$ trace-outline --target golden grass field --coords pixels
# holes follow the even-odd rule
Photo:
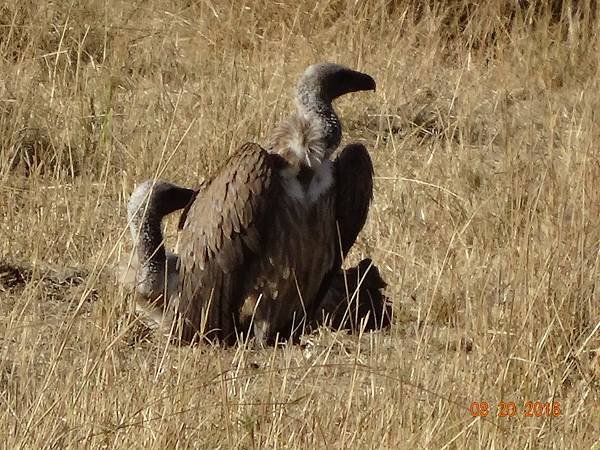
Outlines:
[[[105,0],[46,2],[8,0],[0,9],[0,448],[79,448],[167,449],[184,448],[600,448],[600,126],[600,26],[595,1],[554,1],[552,9],[537,1],[432,1],[338,0],[304,3],[199,0],[129,1]],[[192,187],[215,171],[226,156],[247,140],[263,142],[278,121],[291,111],[294,82],[305,67],[317,61],[335,61],[366,72],[377,80],[378,92],[348,95],[337,103],[346,142],[361,141],[370,149],[375,167],[375,195],[368,221],[347,263],[371,256],[386,280],[395,315],[392,329],[356,336],[322,329],[303,339],[303,345],[266,349],[174,346],[144,329],[133,312],[129,293],[115,284],[112,267],[132,250],[126,223],[126,203],[135,183],[156,176]],[[526,402],[559,403],[560,412],[526,417]],[[489,402],[488,417],[472,417],[472,402]],[[499,417],[499,402],[515,402],[517,416]],[[169,247],[175,242],[177,216],[168,221]]]

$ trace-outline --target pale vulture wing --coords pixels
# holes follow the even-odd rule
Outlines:
[[[187,211],[180,235],[180,265],[181,282],[179,310],[183,320],[182,338],[189,341],[198,333],[227,342],[235,338],[239,310],[243,301],[249,275],[244,268],[251,266],[265,239],[265,226],[271,207],[280,187],[276,172],[284,163],[281,157],[268,153],[257,144],[247,143],[229,159],[216,175],[199,193]]]
[[[341,254],[343,260],[356,240],[366,221],[371,200],[373,196],[373,166],[367,149],[361,144],[348,144],[334,161],[336,192],[336,216],[339,232],[339,243],[341,243]],[[336,257],[340,256],[339,246]]]

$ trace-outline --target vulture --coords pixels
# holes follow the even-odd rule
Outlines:
[[[130,230],[135,247],[133,258],[122,261],[117,270],[117,279],[125,286],[134,288],[137,293],[136,306],[151,327],[164,325],[167,332],[171,324],[163,316],[167,309],[172,311],[177,303],[179,282],[178,275],[179,257],[165,249],[161,224],[164,217],[173,212],[184,208],[193,198],[196,192],[161,180],[147,180],[136,187],[129,200],[127,209]]]
[[[339,284],[342,262],[365,223],[373,189],[373,168],[367,149],[361,144],[348,144],[333,161],[332,155],[341,142],[341,123],[332,105],[336,98],[352,92],[376,90],[376,83],[371,76],[334,63],[320,63],[307,67],[296,87],[296,112],[280,124],[266,148],[254,143],[246,143],[224,163],[213,178],[188,202],[180,221],[177,308],[180,338],[188,342],[200,337],[232,344],[240,333],[253,333],[258,343],[265,344],[299,334],[319,314],[321,302],[327,311],[332,298],[326,299],[329,287]],[[190,194],[186,190],[175,206],[181,206]],[[155,285],[149,282],[148,292],[153,292]]]

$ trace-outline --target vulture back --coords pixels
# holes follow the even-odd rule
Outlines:
[[[199,193],[184,217],[180,238],[180,302],[178,308],[183,323],[182,338],[189,341],[197,334],[229,343],[235,342],[236,331],[243,331],[251,325],[260,341],[270,340],[278,333],[285,335],[295,326],[302,324],[306,313],[311,311],[322,280],[333,264],[335,249],[335,193],[332,185],[317,201],[311,201],[308,191],[304,193],[294,175],[286,178],[288,163],[277,155],[268,153],[256,144],[246,144],[228,160],[216,175]]]

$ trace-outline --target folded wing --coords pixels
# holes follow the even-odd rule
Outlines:
[[[280,185],[276,172],[284,163],[281,157],[268,153],[257,144],[247,143],[229,159],[212,180],[201,190],[183,218],[180,239],[181,282],[179,310],[183,322],[182,339],[190,341],[196,333],[227,342],[234,339],[241,305],[246,293],[247,280],[252,276],[246,268],[253,266],[267,237],[269,211],[277,197]]]
[[[313,318],[320,319],[324,312],[320,306],[330,294],[328,292],[333,289],[333,285],[342,273],[342,263],[356,240],[366,221],[371,200],[373,196],[373,166],[367,150],[362,144],[354,143],[346,146],[334,161],[335,191],[335,215],[337,227],[335,249],[335,259],[330,271],[324,276],[317,296],[313,313]]]
[[[336,197],[336,219],[338,224],[339,238],[338,256],[342,256],[339,265],[355,242],[366,221],[371,200],[373,196],[373,166],[367,150],[362,144],[348,144],[334,161],[335,173]]]

